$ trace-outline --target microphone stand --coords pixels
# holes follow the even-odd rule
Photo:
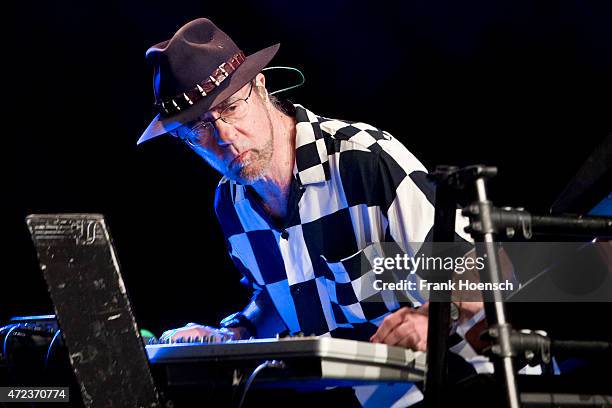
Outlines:
[[[476,199],[463,209],[462,214],[469,217],[470,222],[466,232],[470,233],[476,244],[477,255],[485,259],[484,267],[480,272],[480,282],[497,283],[501,282],[501,271],[495,241],[499,233],[511,237],[518,231],[528,240],[534,234],[557,234],[587,236],[612,236],[612,218],[572,216],[535,216],[521,209],[504,208],[500,209],[493,206],[487,195],[487,181],[498,173],[496,168],[482,165],[473,165],[462,169],[452,166],[438,166],[429,178],[436,182],[436,204],[434,226],[434,242],[452,242],[454,234],[455,210],[459,202],[464,200],[465,192],[471,192]],[[501,292],[483,290],[484,309],[488,325],[487,336],[492,343],[490,349],[497,379],[503,386],[506,397],[506,406],[510,408],[520,408],[520,402],[514,367],[516,356],[531,352],[538,347],[543,354],[549,353],[549,346],[544,346],[540,335],[536,333],[517,335],[507,320]],[[425,403],[428,408],[445,407],[446,383],[446,360],[450,307],[450,292],[435,292],[431,298],[428,333],[428,368],[425,386]]]

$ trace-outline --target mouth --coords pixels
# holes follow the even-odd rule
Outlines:
[[[237,156],[229,163],[229,167],[232,167],[238,165],[245,164],[247,161],[247,157],[250,151],[251,150],[246,150]]]

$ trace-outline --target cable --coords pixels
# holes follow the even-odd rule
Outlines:
[[[7,353],[8,347],[8,341],[11,334],[17,327],[19,326],[15,325],[8,330],[6,335],[5,336],[3,347],[3,353],[7,359],[8,362],[8,351]]]
[[[56,340],[58,337],[61,331],[61,329],[58,329],[52,339],[48,348],[48,349],[45,360],[45,367],[48,368],[49,361],[51,356],[52,350]]]
[[[267,360],[261,364],[254,369],[252,373],[249,377],[245,384],[240,401],[237,408],[242,408],[247,394],[250,387],[254,381],[257,375],[262,371],[267,368],[281,368],[279,369],[285,368],[285,364],[283,361],[275,360]]]
[[[4,339],[3,348],[3,353],[5,360],[6,358],[7,366],[7,372],[10,378],[11,368],[11,366],[8,353],[8,343],[10,336],[13,331],[19,327],[18,325],[15,325],[9,329],[6,334]]]
[[[282,69],[296,72],[300,75],[301,79],[301,82],[297,84],[271,92],[268,94],[272,95],[293,89],[302,86],[305,82],[305,77],[303,73],[298,69],[293,67],[283,66],[270,66],[272,67],[267,67],[262,70],[263,71],[278,69]]]

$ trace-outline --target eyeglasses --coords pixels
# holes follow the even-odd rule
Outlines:
[[[201,147],[212,137],[217,130],[215,124],[216,120],[221,120],[226,123],[234,125],[239,120],[243,118],[248,114],[249,108],[248,100],[252,92],[253,84],[251,83],[248,95],[244,98],[235,100],[229,105],[222,109],[219,114],[219,117],[213,120],[199,120],[192,126],[184,125],[172,132],[178,137],[192,147]]]

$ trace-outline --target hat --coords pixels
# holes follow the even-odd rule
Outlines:
[[[173,130],[207,112],[239,90],[256,76],[270,61],[278,51],[280,44],[276,44],[246,57],[226,33],[222,31],[209,19],[201,18],[190,22],[179,29],[171,39],[160,43],[146,50],[146,58],[154,65],[154,83],[155,107],[158,113],[138,140],[138,144]]]

